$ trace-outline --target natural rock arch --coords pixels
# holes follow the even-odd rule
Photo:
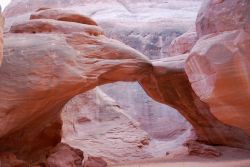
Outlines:
[[[31,160],[37,160],[47,151],[60,141],[60,131],[61,127],[60,112],[65,103],[76,95],[84,92],[102,84],[120,81],[139,81],[149,95],[158,101],[176,108],[193,126],[200,141],[210,144],[221,145],[225,145],[244,148],[249,148],[249,138],[244,132],[239,129],[225,125],[218,121],[210,112],[208,106],[199,99],[193,91],[186,75],[184,68],[185,56],[179,56],[168,59],[168,58],[151,63],[147,58],[138,52],[117,41],[108,38],[104,36],[102,30],[97,26],[61,21],[48,19],[50,9],[39,11],[39,13],[47,14],[46,19],[40,18],[12,26],[10,33],[6,34],[5,41],[4,61],[0,69],[0,96],[1,100],[0,109],[1,117],[0,128],[0,137],[1,151],[11,151],[17,154],[20,158]]]

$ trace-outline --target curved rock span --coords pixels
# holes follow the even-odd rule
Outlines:
[[[198,96],[194,92],[189,81],[187,76],[185,72],[185,63],[187,55],[174,56],[175,57],[158,60],[153,63],[154,68],[153,73],[142,80],[141,83],[148,94],[156,100],[160,102],[171,106],[177,109],[193,126],[197,135],[197,140],[208,144],[217,145],[225,145],[235,147],[246,148],[250,149],[250,139],[248,135],[243,131],[241,129],[226,125],[217,120],[214,116],[210,111],[210,107],[206,103],[202,102]]]
[[[211,48],[223,46],[221,52],[232,56],[231,52],[235,53],[236,58],[232,60],[237,67],[238,57],[244,57],[249,51],[248,35],[243,35],[237,31],[223,34],[218,36],[212,35],[208,37],[200,38],[192,50],[189,58],[185,55],[176,56],[151,62],[142,54],[118,41],[110,39],[104,36],[102,30],[92,22],[86,16],[80,15],[66,11],[67,19],[60,19],[63,11],[45,9],[36,12],[33,16],[39,15],[39,20],[34,17],[30,20],[12,26],[9,32],[5,36],[4,60],[0,69],[0,115],[1,119],[0,126],[0,151],[14,152],[18,158],[33,162],[43,160],[50,155],[50,150],[60,142],[62,122],[60,117],[60,113],[64,105],[75,96],[101,85],[118,81],[139,81],[148,94],[157,101],[174,107],[192,124],[197,134],[197,140],[214,145],[224,145],[250,149],[250,140],[248,135],[240,129],[220,122],[211,112],[213,102],[206,99],[199,83],[196,85],[197,73],[211,74],[210,69],[215,66],[219,73],[224,74],[223,67],[210,56],[208,56],[212,67],[201,72],[201,68],[194,68],[192,64],[203,63]],[[201,48],[203,43],[209,42],[211,40],[211,47],[209,44],[204,52]],[[227,58],[219,57],[223,63],[228,63]],[[224,46],[230,46],[235,43],[230,50]],[[84,158],[76,151],[80,159]],[[246,81],[241,79],[244,86]],[[232,125],[239,125],[234,123],[228,123]],[[242,111],[240,115],[245,116]],[[240,76],[244,78],[245,74]]]
[[[61,126],[60,111],[66,102],[76,95],[103,84],[118,81],[136,81],[141,79],[151,71],[152,66],[146,57],[135,50],[115,40],[110,39],[104,36],[101,29],[97,26],[46,19],[40,19],[36,20],[32,20],[22,24],[13,26],[10,31],[5,37],[5,48],[4,53],[6,57],[3,62],[0,72],[0,94],[1,102],[0,106],[1,120],[0,127],[1,145],[1,150],[6,151],[11,150],[23,158],[39,158],[39,149],[46,149],[51,146],[56,144],[61,140],[60,132]],[[34,150],[38,153],[31,154]]]

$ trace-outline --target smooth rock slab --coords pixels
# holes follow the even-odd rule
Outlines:
[[[239,30],[220,33],[217,35],[210,35],[202,37],[196,44],[192,50],[190,55],[186,63],[186,71],[193,88],[196,93],[200,98],[203,101],[209,105],[212,113],[216,116],[216,118],[225,123],[231,125],[236,126],[244,130],[250,135],[250,120],[248,119],[250,115],[249,109],[250,105],[249,100],[250,102],[250,65],[250,34]]]

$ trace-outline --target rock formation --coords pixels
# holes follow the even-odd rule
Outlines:
[[[145,148],[149,143],[149,138],[146,132],[140,129],[138,122],[129,117],[117,103],[98,88],[79,95],[70,100],[63,109],[62,114],[63,127],[62,130],[62,141],[82,150],[89,155],[92,155],[104,158],[109,163],[118,163],[140,159],[151,158],[154,156]]]
[[[205,1],[198,16],[196,24],[196,30],[199,38],[197,42],[196,33],[186,34],[172,42],[173,57],[162,58],[151,62],[142,54],[118,41],[106,37],[102,29],[98,27],[96,22],[84,15],[77,13],[76,6],[66,10],[41,8],[29,17],[30,13],[25,13],[22,5],[30,1],[20,1],[20,6],[15,13],[27,15],[20,17],[18,23],[9,22],[6,29],[10,31],[5,34],[4,60],[0,69],[0,151],[4,153],[0,155],[0,160],[7,164],[11,161],[15,164],[31,164],[39,161],[56,165],[55,159],[59,159],[64,156],[68,157],[61,162],[66,163],[75,161],[75,166],[81,166],[85,157],[82,152],[67,145],[60,143],[62,138],[61,132],[63,127],[63,140],[69,143],[72,138],[64,134],[71,133],[75,136],[82,135],[73,128],[83,123],[94,122],[91,118],[82,117],[78,118],[76,123],[72,123],[66,107],[63,120],[68,123],[62,127],[62,120],[60,114],[66,103],[76,96],[100,85],[121,81],[131,82],[138,81],[150,97],[161,103],[166,104],[178,110],[192,125],[196,134],[198,142],[214,145],[222,145],[250,149],[250,142],[249,133],[248,106],[249,95],[248,91],[249,87],[248,66],[249,62],[248,57],[250,51],[249,22],[248,12],[250,1],[231,1],[215,0]],[[201,154],[207,151],[216,156],[220,154],[209,147],[197,146],[195,142],[187,146],[194,148],[190,153]],[[121,112],[119,116],[123,124],[120,128],[129,127],[129,130],[138,131],[137,127],[130,123]],[[90,156],[86,163],[88,167],[92,164],[107,165],[102,159]],[[148,143],[147,139],[141,140],[142,136],[138,135],[132,141],[137,144],[140,140],[139,149]],[[110,1],[110,3],[119,3],[129,14],[133,10],[119,1]],[[14,19],[15,14],[6,9],[5,15]],[[37,4],[41,5],[44,1],[30,3],[32,11]],[[66,3],[59,4],[50,1],[49,7],[54,6],[58,7]],[[229,13],[234,15],[239,24],[231,21]],[[97,121],[105,123],[105,115]],[[185,38],[193,40],[186,46]],[[218,19],[222,18],[225,23],[221,24]],[[17,0],[10,5],[14,8]],[[114,122],[118,119],[107,117]],[[221,11],[215,10],[224,6]],[[229,30],[225,25],[230,25]],[[176,54],[188,53],[183,55]],[[113,115],[117,116],[117,112]]]
[[[198,36],[208,35],[208,34],[234,30],[239,29],[243,29],[247,32],[250,33],[250,17],[249,12],[250,4],[248,0],[236,0],[232,1],[226,0],[204,0],[199,12],[198,15],[196,22],[196,28]]]
[[[56,0],[52,1],[44,0],[38,0],[34,1],[30,0],[12,0],[9,6],[5,9],[4,14],[8,19],[6,27],[10,27],[13,22],[22,21],[29,18],[29,15],[40,8],[62,8],[72,10],[92,18],[103,28],[107,36],[121,41],[144,54],[152,59],[167,57],[167,48],[173,39],[187,31],[194,22],[202,0],[158,0],[154,1],[148,0],[139,0],[135,1],[131,0],[83,0],[85,1],[77,0]]]
[[[153,73],[149,76],[145,77],[141,82],[142,86],[148,94],[156,100],[162,103],[166,104],[175,108],[191,123],[197,135],[197,140],[208,144],[217,145],[225,145],[235,147],[246,148],[250,149],[250,137],[244,133],[241,129],[226,125],[217,120],[214,116],[210,111],[210,107],[206,103],[202,102],[192,89],[191,85],[185,72],[185,62],[187,58],[187,55],[182,55],[169,58],[161,59],[153,62]]]
[[[193,48],[189,57],[186,63],[186,71],[193,88],[198,97],[203,101],[209,105],[212,113],[218,119],[224,123],[238,127],[250,134],[250,122],[248,118],[249,116],[250,99],[249,86],[249,70],[250,36],[249,32],[250,18],[249,12],[250,6],[250,1],[245,0],[237,1],[206,1],[198,16],[196,25],[199,36],[202,36]],[[216,10],[220,8],[224,10]]]
[[[172,41],[168,48],[169,48],[168,51],[169,56],[176,56],[184,54],[187,54],[192,49],[196,42],[197,42],[198,38],[196,31],[192,30],[191,30],[187,32],[178,37]]]
[[[107,6],[107,1],[102,1],[98,0],[94,1],[65,1],[53,1],[48,3],[43,0],[39,0],[35,3],[30,1],[21,1],[13,0],[10,5],[5,11],[8,24],[6,27],[10,27],[14,22],[22,22],[30,17],[30,12],[34,11],[41,8],[62,7],[69,10],[90,16],[95,19],[100,26],[104,28],[105,34],[109,37],[120,40],[131,47],[137,49],[151,59],[154,59],[167,56],[167,47],[174,38],[189,29],[190,25],[194,24],[196,13],[198,10],[200,4],[200,0],[171,0],[166,3],[162,0],[152,1],[137,1],[131,5],[131,0],[122,1],[110,0]],[[130,115],[135,119],[140,122],[142,128],[147,131],[152,138],[163,140],[178,136],[179,135],[185,133],[186,129],[190,129],[190,124],[174,109],[165,105],[156,102],[147,96],[139,84],[135,83],[131,84],[119,83],[112,84],[101,86],[101,89],[105,91],[108,95],[115,99],[125,112]],[[131,12],[126,11],[126,5],[130,8]],[[169,124],[168,128],[161,125],[167,123]],[[15,13],[11,12],[17,9]]]
[[[46,152],[52,146],[60,142],[61,138],[60,132],[61,128],[60,112],[65,103],[76,95],[91,89],[98,85],[118,81],[131,81],[140,80],[144,76],[151,71],[151,65],[147,58],[138,52],[117,41],[105,37],[97,26],[47,19],[37,19],[21,24],[13,25],[10,31],[5,37],[5,46],[4,55],[6,55],[0,70],[0,94],[1,102],[0,106],[1,120],[0,140],[1,146],[1,151],[9,150],[15,153],[19,158],[32,160],[40,158],[41,151]],[[69,26],[72,31],[68,32]]]

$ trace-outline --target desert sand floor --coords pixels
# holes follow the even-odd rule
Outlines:
[[[250,151],[249,151],[238,149],[223,147],[218,147],[218,149],[222,152],[222,156],[220,157],[212,158],[204,157],[190,156],[181,154],[171,155],[162,158],[148,159],[134,162],[130,162],[125,164],[120,164],[109,166],[112,167],[250,167]]]

